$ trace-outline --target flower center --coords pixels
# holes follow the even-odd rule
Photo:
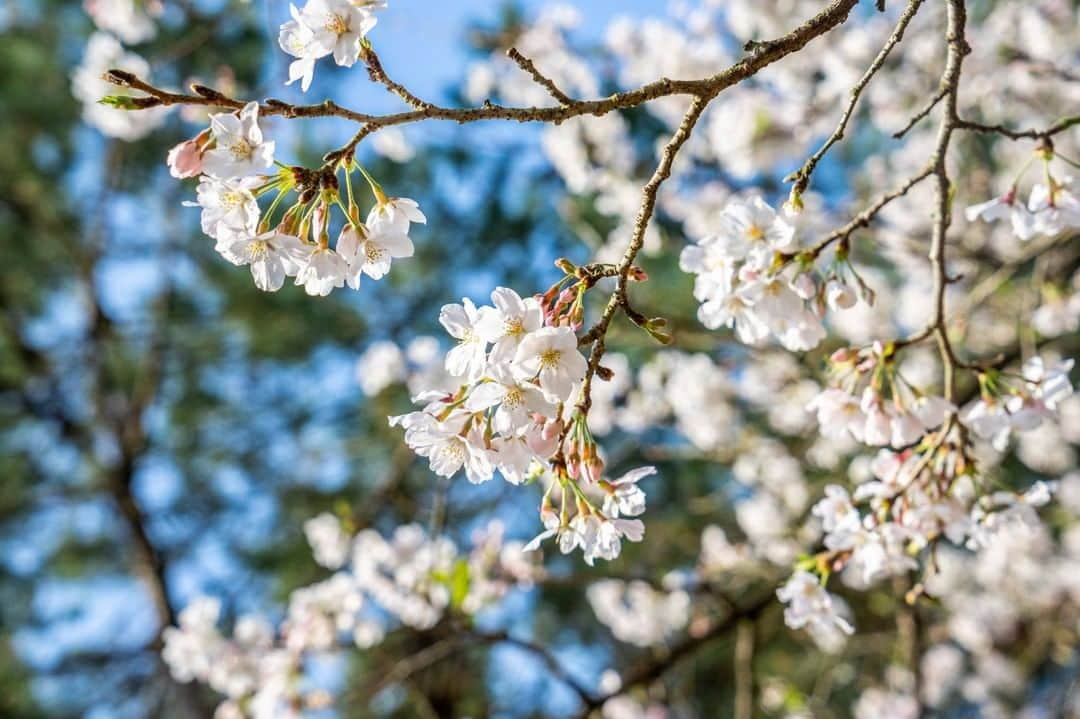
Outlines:
[[[344,17],[340,15],[331,13],[328,17],[326,22],[325,29],[329,32],[338,35],[346,34],[349,30],[348,23]]]
[[[226,191],[221,196],[221,204],[225,207],[231,209],[235,208],[241,205],[243,201],[243,196],[240,192],[234,191]]]
[[[746,233],[747,237],[751,240],[756,241],[763,239],[765,235],[764,231],[760,227],[753,225],[747,229]]]
[[[561,358],[562,352],[555,349],[549,349],[541,352],[539,359],[541,369],[551,369],[558,366]]]
[[[440,452],[447,458],[456,463],[460,463],[464,461],[466,454],[464,444],[459,440],[455,438],[443,444]]]
[[[230,145],[229,150],[235,160],[247,160],[252,157],[254,150],[253,146],[244,138],[238,138]]]
[[[262,240],[254,240],[248,244],[247,250],[250,261],[255,262],[266,258],[269,254],[270,249],[268,241]]]
[[[524,328],[523,319],[519,317],[505,319],[504,326],[504,335],[511,337],[518,337],[524,334]]]
[[[510,410],[515,409],[523,404],[523,394],[520,389],[515,387],[507,392],[503,400],[503,405]]]
[[[384,258],[387,253],[385,249],[374,244],[375,243],[367,242],[365,248],[365,256],[369,262],[376,262]]]

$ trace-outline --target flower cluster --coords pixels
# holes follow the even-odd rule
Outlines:
[[[1013,430],[1024,431],[1035,429],[1046,419],[1054,415],[1060,402],[1074,393],[1069,374],[1075,361],[1071,360],[1049,365],[1042,357],[1036,356],[1025,362],[1018,376],[988,370],[980,374],[981,395],[979,399],[964,409],[962,419],[978,437],[991,440],[995,450],[1004,451]]]
[[[786,217],[776,212],[758,196],[745,200],[731,200],[721,212],[714,232],[682,250],[680,268],[695,275],[694,296],[700,303],[698,317],[707,328],[714,329],[724,326],[734,329],[739,341],[755,346],[771,335],[790,351],[805,351],[817,346],[826,334],[821,320],[825,306],[836,310],[852,308],[860,297],[872,303],[872,295],[847,261],[846,251],[838,252],[835,266],[829,270],[824,282],[818,282],[806,268],[806,262],[792,260],[801,256],[792,211]],[[854,289],[845,274],[855,279]]]
[[[217,628],[221,615],[220,601],[209,597],[198,598],[179,614],[179,626],[165,629],[163,657],[177,681],[201,681],[228,698],[217,708],[216,717],[266,719],[301,716],[304,709],[324,708],[330,699],[324,692],[306,689],[302,678],[308,653],[329,651],[343,645],[343,639],[363,650],[383,641],[391,616],[410,628],[430,628],[451,612],[471,615],[501,598],[512,586],[529,586],[540,573],[522,552],[520,543],[504,541],[501,523],[493,522],[473,536],[473,551],[463,556],[447,537],[431,537],[418,525],[399,526],[388,540],[373,530],[365,530],[351,538],[335,517],[324,513],[304,525],[317,562],[337,572],[324,581],[298,589],[291,594],[286,616],[278,630],[258,615],[238,616],[230,639]]]
[[[386,0],[309,0],[302,10],[290,4],[291,20],[281,25],[279,33],[279,45],[284,52],[297,59],[289,65],[287,85],[300,79],[302,91],[307,91],[312,81],[316,62],[321,58],[331,55],[338,66],[352,67],[360,55],[362,43],[377,21],[375,10],[386,7]]]
[[[237,266],[248,265],[258,289],[277,292],[289,276],[310,295],[323,296],[346,284],[357,290],[364,275],[377,280],[387,275],[393,259],[412,257],[415,248],[409,236],[410,224],[427,222],[417,203],[409,198],[388,198],[379,184],[351,159],[338,163],[345,175],[347,206],[342,199],[336,172],[313,172],[297,167],[284,167],[272,175],[265,174],[274,164],[275,142],[265,139],[258,122],[259,106],[253,101],[237,113],[211,114],[209,129],[180,144],[169,153],[168,162],[172,175],[179,178],[200,176],[195,205],[201,209],[201,229],[216,241],[215,249],[227,260]],[[355,168],[365,177],[376,201],[364,221],[353,195],[351,174]],[[344,223],[333,249],[329,242],[329,219],[334,206],[344,213]],[[295,191],[300,197],[275,223],[274,212],[285,197]],[[276,191],[277,196],[264,215],[258,203],[259,196]]]
[[[1067,374],[1071,362],[1048,368],[1043,360],[1037,356],[1024,365],[1022,387],[1013,386],[1009,400],[990,402],[985,396],[958,417],[952,415],[938,431],[926,433],[916,445],[899,450],[881,449],[870,465],[873,478],[858,485],[852,496],[841,485],[827,485],[824,497],[811,510],[823,528],[825,552],[801,562],[792,582],[803,588],[812,576],[817,584],[834,571],[844,570],[845,582],[857,588],[866,588],[887,577],[903,575],[919,567],[916,557],[942,540],[974,550],[990,547],[1002,530],[1018,523],[1027,527],[1039,527],[1036,509],[1050,501],[1051,486],[1039,480],[1023,491],[985,492],[988,481],[977,469],[968,444],[967,429],[1000,442],[1012,428],[1033,428],[1073,392]],[[832,617],[828,602],[806,605],[815,607],[827,627]],[[822,421],[849,425],[843,412],[824,415]],[[984,394],[993,391],[1001,381],[983,375]],[[810,630],[822,646],[832,643],[834,636]],[[800,611],[787,622],[797,628],[808,624]],[[794,602],[794,590],[780,597],[786,602]]]
[[[891,445],[898,448],[910,445],[917,441],[928,431],[940,426],[955,407],[943,398],[927,394],[910,384],[900,373],[895,363],[894,346],[875,343],[872,347],[859,350],[845,348],[836,351],[829,357],[829,367],[835,386],[825,389],[808,404],[807,409],[816,413],[822,435],[833,437],[849,434],[857,441],[873,446]]]
[[[1046,184],[1037,183],[1032,186],[1027,204],[1018,197],[1018,185],[1032,162],[1026,163],[1019,176],[1003,195],[968,207],[964,213],[969,222],[980,218],[986,221],[1009,220],[1013,232],[1018,239],[1026,241],[1038,236],[1054,237],[1066,231],[1080,229],[1080,199],[1071,190],[1072,178],[1067,176],[1060,180],[1051,173],[1050,164],[1055,155],[1052,146],[1043,146],[1036,151],[1036,156],[1045,166]]]
[[[560,548],[565,554],[580,546],[589,564],[596,558],[611,559],[619,555],[622,537],[638,542],[644,533],[641,521],[624,519],[620,515],[637,516],[645,510],[645,497],[635,483],[654,469],[637,470],[612,483],[601,478],[604,465],[583,413],[567,407],[585,378],[589,366],[579,350],[575,329],[581,325],[586,281],[565,289],[566,277],[542,296],[523,298],[511,289],[499,287],[491,293],[492,305],[478,307],[469,299],[442,307],[440,322],[457,344],[445,355],[445,371],[459,382],[453,391],[432,390],[418,394],[416,399],[427,403],[422,410],[390,418],[391,425],[405,428],[405,442],[419,455],[427,458],[434,473],[448,478],[463,470],[470,483],[481,483],[492,479],[496,471],[514,485],[545,474],[548,484],[540,514],[545,531],[529,545],[534,549],[546,537],[558,535]],[[603,492],[602,509],[593,505],[579,482]],[[560,487],[564,511],[556,515],[549,502],[554,487]],[[567,511],[571,503],[578,509],[572,520]]]

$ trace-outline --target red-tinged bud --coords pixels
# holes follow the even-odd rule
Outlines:
[[[600,481],[604,467],[604,463],[599,457],[594,454],[584,463],[583,476],[586,481],[593,483]]]
[[[854,358],[854,356],[850,349],[845,347],[838,349],[831,354],[828,361],[833,364],[843,364],[851,362]]]
[[[635,265],[632,265],[629,270],[628,275],[628,279],[637,282],[646,282],[649,278],[648,274],[641,268]]]
[[[582,325],[584,321],[584,309],[582,305],[576,304],[571,310],[568,318],[570,325],[576,329]]]
[[[580,472],[580,458],[575,455],[567,458],[566,463],[566,470],[569,477],[576,480],[579,476]]]
[[[203,163],[203,155],[207,148],[210,135],[210,130],[205,130],[194,137],[178,144],[169,151],[167,158],[167,163],[170,173],[174,178],[183,179],[197,176],[202,173]]]
[[[596,373],[597,377],[604,381],[611,381],[615,374],[613,370],[607,367],[601,365],[597,366]]]

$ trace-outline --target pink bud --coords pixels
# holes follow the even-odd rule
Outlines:
[[[202,173],[204,145],[209,134],[205,131],[195,137],[180,143],[170,150],[167,157],[167,163],[171,175],[178,179],[183,179],[197,176]]]
[[[842,364],[851,360],[851,350],[847,347],[838,349],[831,354],[829,359],[830,363],[837,364]]]

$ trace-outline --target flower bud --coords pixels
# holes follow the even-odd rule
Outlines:
[[[209,130],[205,130],[196,136],[178,144],[169,151],[167,157],[167,163],[171,176],[178,179],[192,178],[201,174],[203,166],[203,154],[206,148],[210,133]]]
[[[856,295],[847,285],[835,278],[831,278],[826,285],[825,293],[826,301],[830,309],[837,311],[845,309],[849,309],[855,305],[857,301]]]

